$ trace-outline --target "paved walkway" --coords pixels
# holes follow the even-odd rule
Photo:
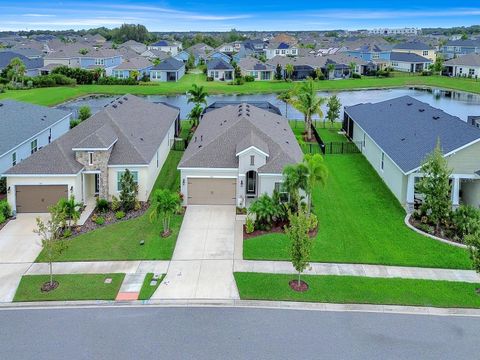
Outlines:
[[[189,206],[185,215],[166,277],[152,297],[152,299],[238,299],[239,295],[233,275],[235,232],[235,206]]]
[[[480,283],[480,275],[472,270],[460,270],[412,267],[389,266],[377,265],[355,264],[315,263],[310,263],[310,268],[303,273],[313,275],[345,275],[369,277],[394,278],[419,279],[454,281],[476,283]],[[297,273],[290,262],[282,261],[253,261],[242,260],[234,262],[234,272],[251,272],[281,274],[295,274]]]

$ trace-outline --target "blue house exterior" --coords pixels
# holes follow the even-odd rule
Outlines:
[[[174,58],[185,63],[187,62],[189,57],[189,53],[187,51],[183,50],[184,51],[179,52]],[[196,63],[195,65],[197,65]]]
[[[451,59],[460,56],[466,55],[471,53],[475,53],[480,54],[480,40],[472,40],[469,39],[465,40],[457,40],[448,42],[441,48],[441,52],[445,59]]]
[[[210,59],[221,59],[228,63],[230,63],[232,59],[229,55],[217,51],[210,54]]]
[[[365,46],[352,50],[347,50],[347,54],[350,56],[356,57],[368,62],[378,60],[390,60],[391,49],[387,49],[381,48],[376,45],[372,46]]]

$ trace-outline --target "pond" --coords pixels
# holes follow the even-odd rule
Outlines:
[[[354,105],[359,103],[378,102],[406,95],[409,95],[419,100],[441,109],[466,121],[468,116],[473,115],[480,115],[480,95],[465,92],[441,90],[442,89],[404,88],[397,88],[395,89],[369,90],[341,91],[336,93],[340,100],[343,106],[347,106]],[[284,103],[276,98],[277,94],[270,94],[232,95],[212,95],[207,98],[208,104],[218,101],[267,101],[278,107],[284,115],[291,119],[303,119],[303,115],[290,106],[285,107]],[[58,106],[60,108],[72,111],[76,117],[77,109],[84,105],[88,105],[91,109],[93,114],[100,111],[104,106],[116,98],[118,96],[97,96],[93,95],[67,102]],[[165,102],[180,108],[182,120],[186,118],[193,105],[188,103],[186,95],[165,96],[159,95],[150,95],[144,97],[153,102]],[[333,92],[319,92],[318,94],[323,97],[331,96]],[[323,106],[324,113],[326,113],[326,106]],[[344,117],[342,115],[339,120]]]

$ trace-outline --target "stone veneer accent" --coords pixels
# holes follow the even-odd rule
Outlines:
[[[100,171],[99,184],[99,197],[105,199],[109,199],[108,178],[108,164],[111,153],[113,146],[109,150],[103,151],[92,151],[93,155],[93,160],[92,165],[89,165],[89,151],[76,151],[76,160],[80,163],[85,166],[85,171]]]

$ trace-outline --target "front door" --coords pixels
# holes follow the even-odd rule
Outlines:
[[[248,171],[246,175],[246,193],[247,197],[255,197],[256,195],[257,175],[255,171]]]

